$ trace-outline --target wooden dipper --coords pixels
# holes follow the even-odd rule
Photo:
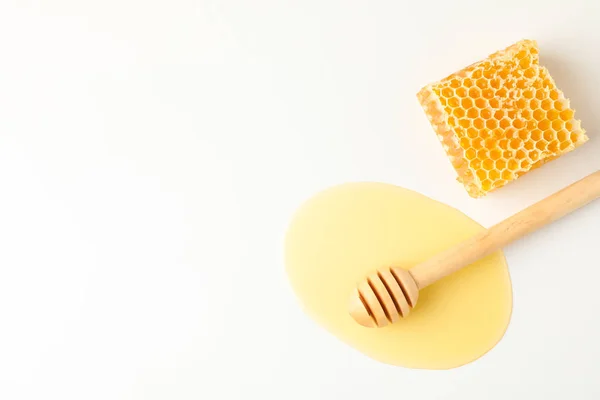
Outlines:
[[[600,170],[520,212],[498,224],[408,270],[396,267],[385,268],[372,273],[360,283],[350,299],[349,312],[356,322],[366,327],[382,327],[398,321],[402,317],[406,317],[416,304],[420,290],[474,262],[500,249],[514,241],[570,213],[600,197]]]

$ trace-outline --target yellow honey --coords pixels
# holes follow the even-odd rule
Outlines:
[[[358,324],[348,312],[348,297],[355,292],[357,283],[376,269],[392,266],[408,269],[482,231],[482,227],[459,211],[408,189],[386,184],[365,182],[343,184],[318,193],[299,208],[289,226],[285,242],[285,260],[287,276],[305,312],[328,331],[343,342],[374,359],[388,364],[421,369],[443,369],[454,368],[473,361],[489,351],[504,335],[510,320],[512,309],[512,291],[508,267],[502,252],[497,252],[420,291],[418,302],[408,317],[382,328],[366,328]]]
[[[464,186],[470,196],[477,198],[505,185],[526,173],[576,148],[588,140],[567,99],[558,88],[546,68],[540,66],[536,41],[523,40],[435,83],[426,86],[416,95],[458,175],[458,179]]]

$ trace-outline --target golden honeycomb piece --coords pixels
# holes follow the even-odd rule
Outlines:
[[[458,181],[462,183],[471,197],[477,198],[505,185],[526,173],[576,148],[588,140],[579,120],[575,119],[569,101],[558,88],[546,68],[540,66],[537,43],[532,40],[523,40],[439,81],[426,86],[418,92],[417,97],[451,162],[458,175]]]

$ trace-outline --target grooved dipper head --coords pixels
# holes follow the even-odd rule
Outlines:
[[[411,309],[415,306],[418,298],[418,288],[415,281],[409,272],[400,268],[388,268],[370,274],[365,280],[360,283],[350,299],[349,312],[356,322],[365,327],[382,327],[395,322],[409,314]]]

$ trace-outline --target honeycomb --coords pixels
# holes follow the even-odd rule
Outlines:
[[[528,172],[576,148],[588,140],[579,120],[575,118],[568,100],[558,88],[546,68],[540,66],[537,43],[532,40],[523,40],[437,82],[428,85],[419,91],[417,97],[458,175],[458,181],[462,183],[471,197],[478,198],[513,181]]]

